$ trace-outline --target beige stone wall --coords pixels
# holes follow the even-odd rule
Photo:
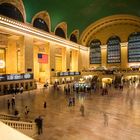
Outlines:
[[[39,45],[35,44],[34,43],[33,50],[34,54],[33,52],[34,63],[34,77],[37,81],[44,82],[48,81],[49,83],[50,79],[50,50],[49,43],[47,42],[41,42],[43,43]],[[45,54],[49,55],[48,56],[48,63],[41,63],[41,65],[38,61],[38,53]],[[40,64],[42,68],[42,71],[40,71]]]
[[[78,56],[79,54],[77,50],[72,50],[72,63],[71,61],[72,65],[71,63],[72,67],[71,71],[78,71]]]
[[[121,42],[127,42],[128,40],[129,35],[134,32],[138,32],[140,31],[140,27],[135,26],[128,24],[116,24],[108,26],[93,34],[92,35],[89,39],[87,43],[94,39],[99,39],[103,45],[107,43],[107,41],[110,37],[115,35],[119,37],[121,40]]]
[[[80,50],[79,52],[78,63],[78,70],[81,71],[84,69],[88,69],[89,67],[89,52]]]
[[[129,67],[128,58],[128,43],[122,43],[121,46],[121,68],[124,69]]]
[[[17,73],[17,56],[16,41],[13,39],[8,39],[8,42],[6,50],[6,73],[8,74]]]
[[[25,64],[25,73],[28,72],[28,69],[31,69],[33,73],[34,69],[33,64],[33,38],[29,36],[25,36],[24,39],[24,58],[25,62],[24,60]]]

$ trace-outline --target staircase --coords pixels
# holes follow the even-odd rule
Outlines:
[[[18,119],[20,118],[13,115],[4,114],[0,114],[0,122],[2,122],[7,125],[26,135],[30,137],[35,138],[37,135],[37,128],[35,123],[33,122],[27,122],[21,121]]]

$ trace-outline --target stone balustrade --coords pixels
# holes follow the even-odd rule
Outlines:
[[[6,114],[0,114],[0,119],[5,120],[14,120],[18,121],[20,118],[20,117],[14,115]]]
[[[16,121],[10,120],[1,120],[2,122],[11,127],[14,128],[19,131],[28,136],[32,137],[36,137],[37,135],[37,128],[35,123],[29,122]]]

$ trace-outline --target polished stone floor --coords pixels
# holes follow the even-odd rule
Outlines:
[[[24,92],[23,95],[19,94],[15,96],[16,100],[16,106],[17,110],[19,110],[21,118],[25,120],[24,111],[26,104],[30,110],[27,120],[34,120],[38,115],[42,115],[43,119],[43,134],[37,137],[38,140],[140,140],[140,88],[132,85],[129,87],[124,87],[123,92],[119,89],[109,88],[109,95],[101,96],[101,91],[98,90],[95,92],[92,91],[91,95],[87,93],[80,93],[79,95],[73,94],[70,96],[75,96],[76,100],[75,106],[68,107],[68,101],[69,97],[67,97],[61,89],[58,91],[54,91],[53,87],[49,87],[49,89],[40,89],[28,92]],[[0,113],[13,113],[11,108],[8,112],[7,105],[7,99],[11,99],[13,95],[6,95],[4,96],[0,96]],[[80,107],[82,103],[85,108],[85,116],[81,116]],[[47,108],[44,110],[43,103],[45,100],[47,103]]]

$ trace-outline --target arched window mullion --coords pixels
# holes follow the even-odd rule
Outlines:
[[[47,32],[49,32],[49,30],[48,26],[44,20],[40,18],[36,18],[33,23],[33,26],[39,29],[43,30]]]
[[[121,53],[120,42],[120,38],[116,36],[112,36],[114,37],[110,37],[107,42],[107,63],[120,63],[121,61]]]
[[[140,62],[140,32],[135,32],[131,34],[128,39],[128,61],[129,63],[134,62]]]
[[[59,36],[63,38],[66,38],[66,36],[62,28],[58,27],[55,31],[55,35]]]
[[[9,3],[2,3],[0,6],[0,14],[8,17],[19,21],[24,22],[24,19],[22,13],[17,9],[19,8],[17,8],[13,5]]]
[[[77,39],[76,35],[72,34],[71,33],[70,40],[70,41],[74,41],[73,42],[77,43]]]
[[[90,64],[101,64],[101,47],[100,49],[101,42],[98,40],[93,40],[92,42],[91,40],[90,47]]]

